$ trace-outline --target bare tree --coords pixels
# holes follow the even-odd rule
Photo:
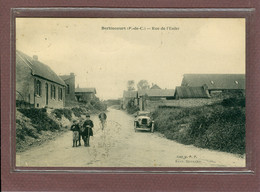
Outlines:
[[[146,80],[140,80],[137,85],[138,90],[145,90],[150,88],[149,82]]]
[[[128,91],[132,91],[135,90],[135,86],[134,88],[135,84],[134,80],[129,80],[127,83],[127,89]]]

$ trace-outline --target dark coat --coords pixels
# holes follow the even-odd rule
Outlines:
[[[72,131],[76,131],[80,132],[80,129],[79,124],[75,123],[73,125],[72,123],[71,130]]]
[[[84,127],[82,134],[84,136],[89,136],[87,135],[92,136],[93,136],[93,132],[92,128],[94,127],[93,121],[91,120],[86,120],[83,125],[83,129]]]

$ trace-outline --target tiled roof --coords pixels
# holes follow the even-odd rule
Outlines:
[[[44,64],[37,60],[36,60],[29,56],[17,50],[16,53],[16,65],[23,63],[30,67],[32,71],[32,75],[41,77],[61,85],[66,86],[66,85],[62,79],[48,66]]]
[[[173,97],[174,95],[174,89],[150,89],[146,90],[139,90],[138,92],[138,96],[142,96],[146,95],[150,97]]]
[[[175,96],[175,99],[178,94],[178,98],[209,98],[210,96],[207,90],[206,90],[202,87],[192,87],[178,86],[177,88],[176,86],[174,98]]]
[[[69,75],[60,75],[59,77],[64,81],[72,77]]]
[[[70,73],[69,75],[59,75],[60,78],[65,81],[66,80],[70,79],[71,78],[75,78],[75,77],[74,73]]]
[[[208,89],[245,89],[245,74],[186,74],[183,76],[182,85],[181,83],[182,86],[199,87],[205,85],[207,85]]]
[[[94,88],[82,88],[76,87],[75,89],[75,93],[92,93],[96,94],[96,89]]]
[[[137,91],[124,91],[123,96],[123,98],[133,98],[137,97]]]

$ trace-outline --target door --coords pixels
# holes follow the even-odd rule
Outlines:
[[[46,82],[45,86],[46,92],[45,90],[46,94],[46,105],[48,105],[48,97],[49,93],[48,95],[49,88],[48,90],[48,84]]]

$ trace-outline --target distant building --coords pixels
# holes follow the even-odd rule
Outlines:
[[[17,50],[16,53],[16,99],[17,103],[21,102],[25,102],[35,107],[40,108],[47,107],[56,108],[60,108],[64,107],[65,99],[65,93],[64,95],[66,83],[48,66],[44,64],[39,61],[37,56],[30,57],[22,52]]]
[[[170,100],[174,99],[174,93],[175,93],[174,89],[149,89],[145,90],[139,90],[137,94],[138,100],[138,102],[140,110],[143,110],[147,107],[145,107],[147,99],[148,100],[152,101],[165,100]]]
[[[78,85],[75,89],[75,96],[78,102],[86,102],[86,103],[91,101],[91,100],[95,98],[96,90],[95,88],[80,88]]]
[[[129,101],[132,100],[133,100],[135,106],[136,104],[137,106],[137,91],[124,91],[123,94],[122,108],[125,109],[126,109],[126,107]]]
[[[208,90],[206,86],[196,87],[177,86],[175,90],[174,97],[176,99],[180,99],[197,98],[209,98],[210,96]]]
[[[162,89],[156,84],[152,84],[152,87],[149,89]]]
[[[77,100],[75,98],[75,77],[74,73],[70,73],[70,75],[60,75],[60,78],[65,82],[66,86],[65,91],[65,95],[66,101],[73,101]]]
[[[244,91],[245,89],[245,74],[184,74],[181,86],[196,87],[201,87],[206,85],[209,92],[211,94],[215,92],[238,90]]]

